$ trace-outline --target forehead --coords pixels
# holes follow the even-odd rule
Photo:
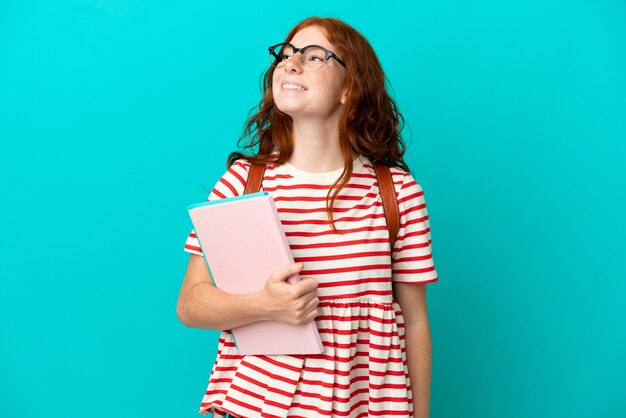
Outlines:
[[[289,42],[297,48],[301,48],[308,45],[319,45],[331,50],[332,50],[333,46],[328,40],[320,28],[316,26],[308,26],[298,31]]]

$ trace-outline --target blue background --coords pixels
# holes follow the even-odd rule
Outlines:
[[[308,15],[337,16],[362,31],[377,51],[407,122],[408,164],[425,191],[431,218],[434,260],[441,280],[427,289],[434,350],[431,417],[626,417],[625,209],[626,69],[626,4],[622,1],[502,1],[340,2],[276,3],[70,0],[58,1],[0,1],[0,176],[2,199],[0,263],[0,417],[196,417],[215,354],[217,332],[184,327],[174,311],[188,257],[182,246],[191,226],[185,207],[203,199],[225,169],[225,156],[234,149],[248,111],[260,100],[260,78],[267,64],[266,46],[281,41],[290,28]]]

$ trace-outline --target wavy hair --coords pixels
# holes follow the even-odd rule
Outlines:
[[[400,134],[406,122],[399,111],[395,102],[386,90],[386,78],[381,65],[373,49],[365,37],[352,27],[338,19],[332,18],[310,17],[297,24],[287,35],[284,42],[290,42],[297,32],[305,27],[318,26],[346,64],[346,72],[345,84],[348,88],[348,97],[340,116],[339,127],[340,148],[343,156],[344,168],[339,178],[329,190],[327,197],[327,215],[332,228],[338,233],[333,217],[333,207],[336,197],[349,181],[352,175],[353,152],[366,156],[373,162],[389,166],[397,166],[407,171],[409,169],[403,158],[406,147]],[[282,164],[288,160],[293,152],[292,129],[292,120],[290,116],[280,111],[275,105],[272,92],[272,83],[275,67],[269,66],[263,77],[263,96],[259,104],[251,109],[242,134],[237,143],[238,147],[244,151],[249,150],[250,154],[236,151],[229,154],[227,161],[228,168],[238,159],[245,158],[251,163],[273,164]]]

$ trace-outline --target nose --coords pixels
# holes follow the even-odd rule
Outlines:
[[[303,71],[301,59],[302,58],[302,54],[300,52],[296,52],[298,53],[293,54],[292,58],[286,62],[285,67],[285,71],[289,72],[293,71],[297,73],[302,73]]]

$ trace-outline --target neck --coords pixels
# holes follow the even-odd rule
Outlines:
[[[332,117],[321,120],[317,119],[293,119],[293,140],[294,146],[292,154],[288,161],[292,165],[297,168],[304,171],[321,173],[325,172],[334,171],[343,168],[344,164],[340,146],[338,124],[338,115],[334,118]],[[357,157],[353,152],[353,159]]]

